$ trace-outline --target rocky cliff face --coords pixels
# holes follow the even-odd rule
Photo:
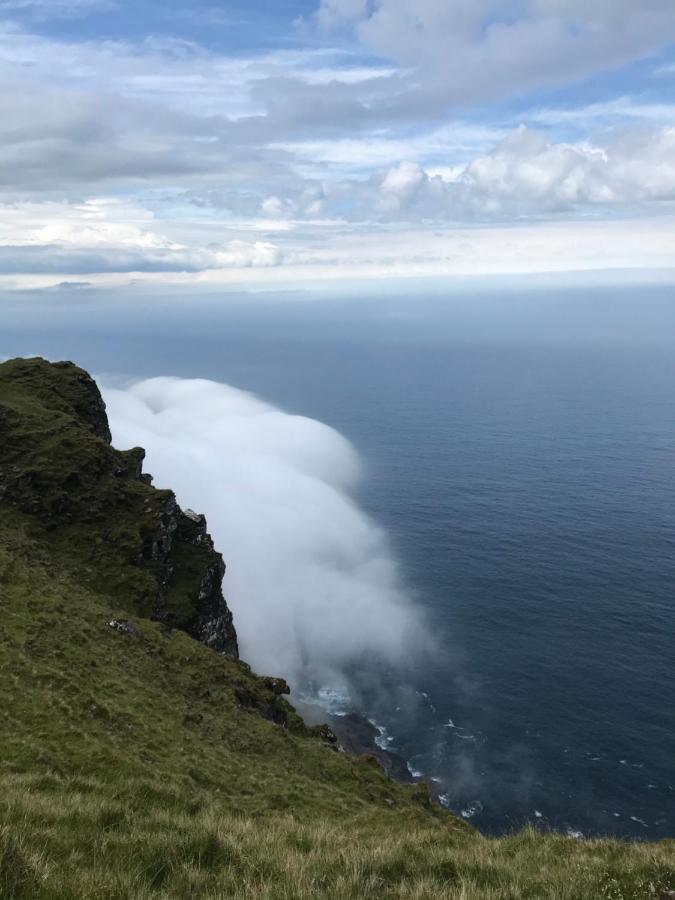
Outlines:
[[[39,530],[83,581],[110,595],[122,611],[147,616],[179,629],[227,656],[238,658],[237,635],[221,589],[225,566],[209,535],[204,516],[181,510],[172,491],[154,489],[151,476],[143,473],[143,448],[121,451],[113,448],[104,402],[95,383],[88,374],[71,363],[50,363],[41,359],[11,361],[0,365],[0,503],[27,515],[32,528]]]
[[[157,531],[146,535],[138,563],[151,562],[159,565],[159,586],[152,618],[171,624],[183,591],[183,605],[195,611],[191,618],[184,619],[182,627],[196,639],[216,650],[238,659],[237,639],[231,613],[223,597],[222,584],[226,567],[221,554],[217,552],[208,531],[205,517],[190,510],[182,511],[171,492],[159,510]]]

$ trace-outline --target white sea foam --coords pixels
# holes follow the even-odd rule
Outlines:
[[[482,812],[484,808],[482,803],[479,799],[474,801],[467,805],[467,807],[461,810],[461,816],[466,819],[470,819]]]
[[[392,745],[394,738],[390,735],[385,727],[370,719],[369,720],[370,724],[374,726],[378,731],[378,735],[375,739],[375,743],[380,749],[387,750]]]

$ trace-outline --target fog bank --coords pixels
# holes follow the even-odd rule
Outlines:
[[[382,530],[360,509],[353,496],[360,474],[359,458],[347,440],[334,430],[318,421],[284,412],[239,389],[209,381],[163,377],[142,381],[124,389],[103,387],[114,443],[122,449],[139,444],[147,449],[146,470],[154,475],[156,486],[173,488],[181,505],[206,514],[210,531],[227,564],[224,589],[235,618],[243,657],[258,671],[285,676],[295,688],[348,688],[352,674],[365,669],[374,672],[406,667],[428,642],[420,613],[407,595]]]

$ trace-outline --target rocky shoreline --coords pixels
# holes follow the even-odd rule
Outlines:
[[[358,756],[366,755],[375,758],[390,779],[405,784],[427,784],[432,801],[440,804],[439,798],[441,791],[437,783],[422,776],[413,775],[405,758],[396,752],[382,748],[377,741],[381,734],[380,730],[362,714],[352,712],[341,715],[331,714],[321,707],[291,698],[290,701],[307,725],[327,725],[335,735],[339,750],[347,754]]]

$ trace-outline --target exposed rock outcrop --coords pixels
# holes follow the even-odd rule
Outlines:
[[[412,775],[405,759],[397,753],[379,746],[378,741],[380,734],[379,729],[363,715],[356,713],[351,713],[340,715],[332,715],[322,708],[309,703],[294,700],[295,707],[308,725],[318,725],[322,723],[331,732],[333,740],[341,751],[353,756],[368,756],[375,759],[389,777],[402,783],[415,783],[419,780]]]
[[[87,372],[69,362],[58,362],[53,364],[56,370],[63,370],[74,383],[71,393],[76,399],[74,407],[81,419],[90,429],[94,435],[111,444],[112,438],[107,417],[106,408],[97,384]]]
[[[221,653],[238,659],[237,634],[221,588],[226,564],[215,549],[203,515],[181,510],[172,491],[155,489],[148,474],[143,473],[144,449],[137,447],[123,452],[113,448],[105,405],[95,381],[73,363],[50,363],[43,359],[17,360],[0,365],[0,384],[4,401],[0,405],[0,501],[13,504],[53,536],[52,541],[59,544],[64,559],[69,559],[69,547],[89,548],[89,558],[97,564],[80,572],[84,581],[96,579],[96,589],[112,595],[122,610],[154,618],[182,630]],[[132,563],[138,574],[119,579],[120,558]],[[81,553],[71,555],[74,566],[81,566]]]

